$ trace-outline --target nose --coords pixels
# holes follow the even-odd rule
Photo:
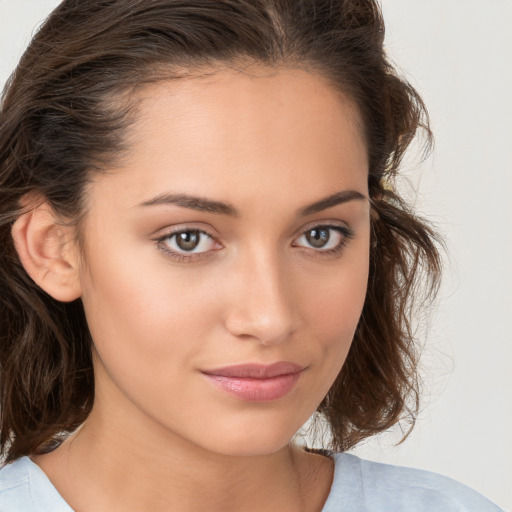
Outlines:
[[[234,292],[231,297],[231,303],[227,309],[225,317],[225,325],[228,331],[233,335],[240,338],[253,339],[264,345],[272,345],[281,343],[287,339],[296,327],[297,312],[294,307],[291,283],[283,264],[276,255],[250,253],[231,275]]]

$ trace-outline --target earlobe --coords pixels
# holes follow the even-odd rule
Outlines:
[[[69,302],[81,296],[81,288],[79,276],[77,251],[72,236],[71,228],[62,226],[48,204],[44,202],[30,211],[21,215],[12,226],[12,235],[16,249],[22,264],[28,274],[36,284],[55,299],[64,302]]]

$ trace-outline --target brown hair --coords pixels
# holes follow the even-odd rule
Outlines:
[[[373,0],[64,0],[39,29],[6,86],[2,97],[0,124],[0,366],[1,419],[0,448],[7,462],[37,451],[58,439],[60,434],[73,431],[86,419],[94,399],[91,339],[80,300],[68,303],[58,302],[41,290],[29,277],[20,263],[11,235],[12,224],[23,212],[21,197],[32,191],[46,198],[60,216],[78,222],[84,211],[84,189],[92,174],[107,169],[109,162],[121,155],[131,106],[118,101],[145,82],[166,79],[179,79],[212,67],[253,61],[268,66],[298,66],[321,75],[355,102],[363,119],[369,157],[369,188],[372,205],[372,245],[367,298],[351,350],[338,378],[318,408],[331,425],[333,450],[346,450],[364,438],[393,426],[407,413],[413,420],[418,404],[417,365],[411,320],[413,301],[418,295],[420,282],[431,297],[437,289],[440,266],[435,232],[412,212],[391,188],[403,156],[419,127],[424,129],[428,146],[431,138],[426,111],[419,95],[392,67],[383,51],[384,27],[379,5]]]

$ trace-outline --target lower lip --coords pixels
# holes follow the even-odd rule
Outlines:
[[[230,377],[208,374],[204,374],[210,381],[224,391],[246,401],[259,402],[264,402],[276,400],[286,395],[292,390],[299,379],[301,372],[289,374],[263,379]]]

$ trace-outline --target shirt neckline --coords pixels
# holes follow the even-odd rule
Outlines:
[[[19,464],[20,469],[25,469],[28,477],[29,492],[34,505],[42,510],[50,512],[74,512],[70,506],[64,499],[50,480],[46,474],[36,463],[31,460],[29,456],[24,456],[12,464]],[[320,454],[331,458],[334,462],[334,472],[332,481],[328,496],[320,512],[335,512],[339,509],[339,505],[344,496],[343,488],[347,485],[357,485],[357,481],[351,482],[346,482],[347,475],[342,475],[344,465],[341,459],[347,454],[341,453],[337,453],[327,450],[320,450],[308,449],[307,451]]]

